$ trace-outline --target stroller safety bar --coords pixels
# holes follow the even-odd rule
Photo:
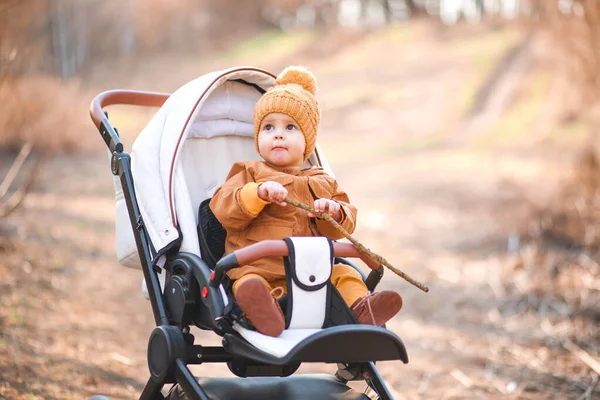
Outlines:
[[[226,272],[230,270],[241,266],[250,264],[264,257],[285,257],[289,255],[289,251],[286,243],[282,240],[264,240],[233,252],[227,255],[217,262],[214,272],[214,277],[211,281],[211,286],[215,288],[219,286]],[[348,243],[337,243],[333,243],[335,257],[359,257],[371,270],[379,271],[382,267],[378,262],[359,252],[357,248],[353,245]]]

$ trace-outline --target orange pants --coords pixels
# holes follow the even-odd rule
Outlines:
[[[332,270],[331,281],[338,291],[348,306],[352,306],[357,299],[368,294],[368,290],[362,279],[361,274],[352,267],[344,264],[334,264]],[[282,279],[270,282],[258,274],[250,273],[234,281],[232,289],[235,296],[238,287],[241,283],[250,278],[258,278],[264,281],[265,285],[272,291],[277,298],[287,294],[287,289],[286,280]]]

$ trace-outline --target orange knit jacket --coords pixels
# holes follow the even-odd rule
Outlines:
[[[280,171],[268,166],[263,160],[235,163],[227,176],[226,182],[217,189],[210,203],[210,208],[227,232],[225,255],[264,239],[281,239],[292,236],[325,236],[335,241],[343,237],[328,221],[308,217],[307,211],[289,205],[282,206],[264,201],[257,196],[258,185],[267,181],[275,181],[283,185],[288,191],[288,197],[310,205],[318,198],[328,198],[336,201],[341,205],[342,215],[341,225],[351,234],[355,229],[357,210],[349,201],[347,194],[339,188],[337,181],[318,166],[298,171],[284,170]],[[252,264],[229,271],[228,275],[232,279],[237,279],[246,274],[253,273],[261,275],[268,281],[284,279],[285,275],[282,259],[268,256]]]

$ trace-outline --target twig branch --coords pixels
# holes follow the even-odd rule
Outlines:
[[[598,385],[600,379],[600,375],[595,375],[591,384],[586,390],[577,400],[587,400],[592,399],[592,395],[595,390],[597,385]]]
[[[453,369],[449,374],[456,380],[460,383],[467,388],[471,388],[473,386],[473,382],[471,378],[470,378],[462,371],[458,369]]]
[[[569,339],[565,338],[562,342],[563,347],[573,354],[577,357],[597,374],[600,375],[600,362],[595,359],[588,353],[575,344],[571,341]]]
[[[127,366],[133,367],[137,366],[137,362],[134,360],[121,354],[114,352],[111,353],[111,358]]]
[[[332,224],[346,238],[354,245],[360,253],[364,254],[383,265],[402,278],[425,292],[429,291],[428,287],[421,283],[416,281],[405,273],[391,265],[387,260],[367,248],[355,239],[330,215],[326,213],[316,211],[313,207],[302,203],[295,200],[286,198],[285,202],[294,206],[310,212],[318,217],[326,220]]]
[[[0,185],[0,199],[4,198],[10,186],[18,174],[31,151],[32,146],[29,142],[23,145],[21,149]]]
[[[23,201],[37,179],[40,169],[41,162],[43,158],[41,155],[35,161],[34,165],[30,168],[29,174],[25,183],[21,188],[14,193],[4,202],[0,204],[0,218],[4,218],[13,212],[21,203]]]

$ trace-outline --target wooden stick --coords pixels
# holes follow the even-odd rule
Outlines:
[[[577,400],[587,400],[592,398],[591,396],[595,390],[600,380],[600,375],[595,375],[595,376],[591,384],[586,390]]]
[[[292,199],[287,198],[283,201],[287,203],[310,212],[318,217],[326,220],[332,224],[346,238],[354,245],[360,253],[364,254],[383,265],[402,278],[425,292],[429,291],[428,287],[421,283],[416,281],[405,273],[391,265],[387,260],[367,248],[355,239],[330,215],[326,213],[316,211],[313,207]]]
[[[471,388],[473,386],[473,382],[471,378],[470,378],[462,371],[458,369],[453,369],[449,374],[456,380],[467,388]]]
[[[595,359],[588,353],[575,344],[571,341],[566,338],[562,341],[563,347],[576,356],[589,367],[597,374],[600,375],[600,362]]]
[[[23,145],[18,155],[11,166],[5,177],[0,185],[0,200],[4,197],[12,183],[18,174],[31,151],[32,147],[30,143],[25,143],[27,144]]]
[[[0,201],[0,218],[4,218],[13,212],[21,203],[25,198],[36,181],[39,173],[42,160],[44,156],[38,156],[33,165],[29,171],[25,182],[22,187],[12,194],[9,198],[4,201]]]
[[[115,352],[111,352],[111,358],[127,366],[129,366],[133,367],[137,366],[137,362],[134,360],[130,358]]]

